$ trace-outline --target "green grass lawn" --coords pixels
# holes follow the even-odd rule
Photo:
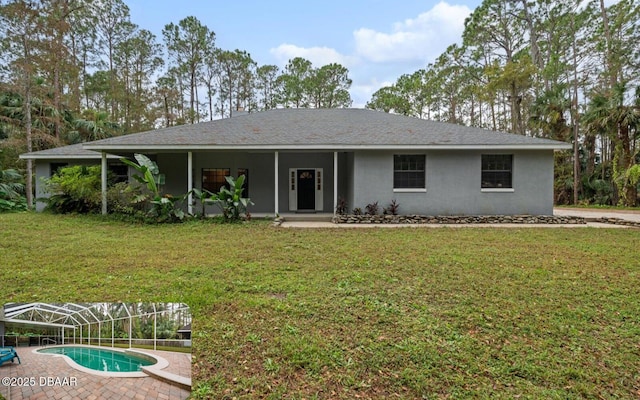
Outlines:
[[[10,214],[0,216],[0,298],[4,301],[137,301],[186,302],[194,313],[193,368],[194,398],[343,398],[550,398],[637,399],[640,395],[640,229],[569,229],[491,228],[291,230],[273,227],[266,222],[232,225],[197,223],[167,226],[130,225],[94,217]]]

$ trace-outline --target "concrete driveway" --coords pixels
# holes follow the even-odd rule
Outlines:
[[[590,209],[568,208],[556,207],[554,210],[554,215],[559,216],[575,216],[582,217],[586,219],[607,218],[617,218],[640,223],[640,211],[632,210],[624,210]]]

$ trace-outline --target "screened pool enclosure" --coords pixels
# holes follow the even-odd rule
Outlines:
[[[185,335],[183,327],[191,327],[191,314],[188,306],[181,303],[38,303],[6,303],[0,311],[0,346],[42,346],[66,344],[79,344],[118,347],[142,347],[156,350],[159,346],[166,349],[191,347],[190,335]]]

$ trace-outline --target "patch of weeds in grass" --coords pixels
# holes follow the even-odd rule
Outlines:
[[[193,385],[190,398],[197,399],[209,399],[213,397],[216,397],[216,393],[223,393],[226,389],[228,387],[228,383],[223,375],[219,374],[214,374],[205,380],[200,381]]]
[[[291,365],[294,369],[303,369],[310,374],[318,374],[323,366],[329,364],[326,352],[318,344],[318,343],[305,337],[303,337],[297,340],[293,340],[286,344],[285,352],[287,363]]]
[[[206,382],[199,382],[193,389],[192,387],[191,396],[195,399],[206,399],[210,397],[213,393],[213,390],[210,384]]]
[[[260,335],[255,333],[249,333],[246,335],[246,339],[248,343],[249,342],[255,345],[260,344],[262,341],[262,339]]]
[[[226,323],[225,323],[221,326],[222,330],[222,339],[233,339],[236,333],[234,325]]]
[[[277,374],[280,370],[280,366],[271,358],[266,358],[263,364],[263,365],[266,372],[273,375],[273,374]]]
[[[295,336],[299,335],[300,331],[298,328],[292,325],[288,324],[286,324],[284,328],[284,331],[288,334],[294,336]]]
[[[367,309],[374,313],[382,315],[395,314],[399,314],[399,309],[395,305],[388,301],[381,300],[378,296],[367,295],[362,297],[362,301]]]

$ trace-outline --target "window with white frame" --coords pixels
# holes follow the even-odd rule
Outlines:
[[[482,154],[481,189],[512,189],[513,161],[513,154]]]
[[[424,154],[405,154],[403,155],[394,155],[394,189],[425,189],[425,172],[426,158]]]

